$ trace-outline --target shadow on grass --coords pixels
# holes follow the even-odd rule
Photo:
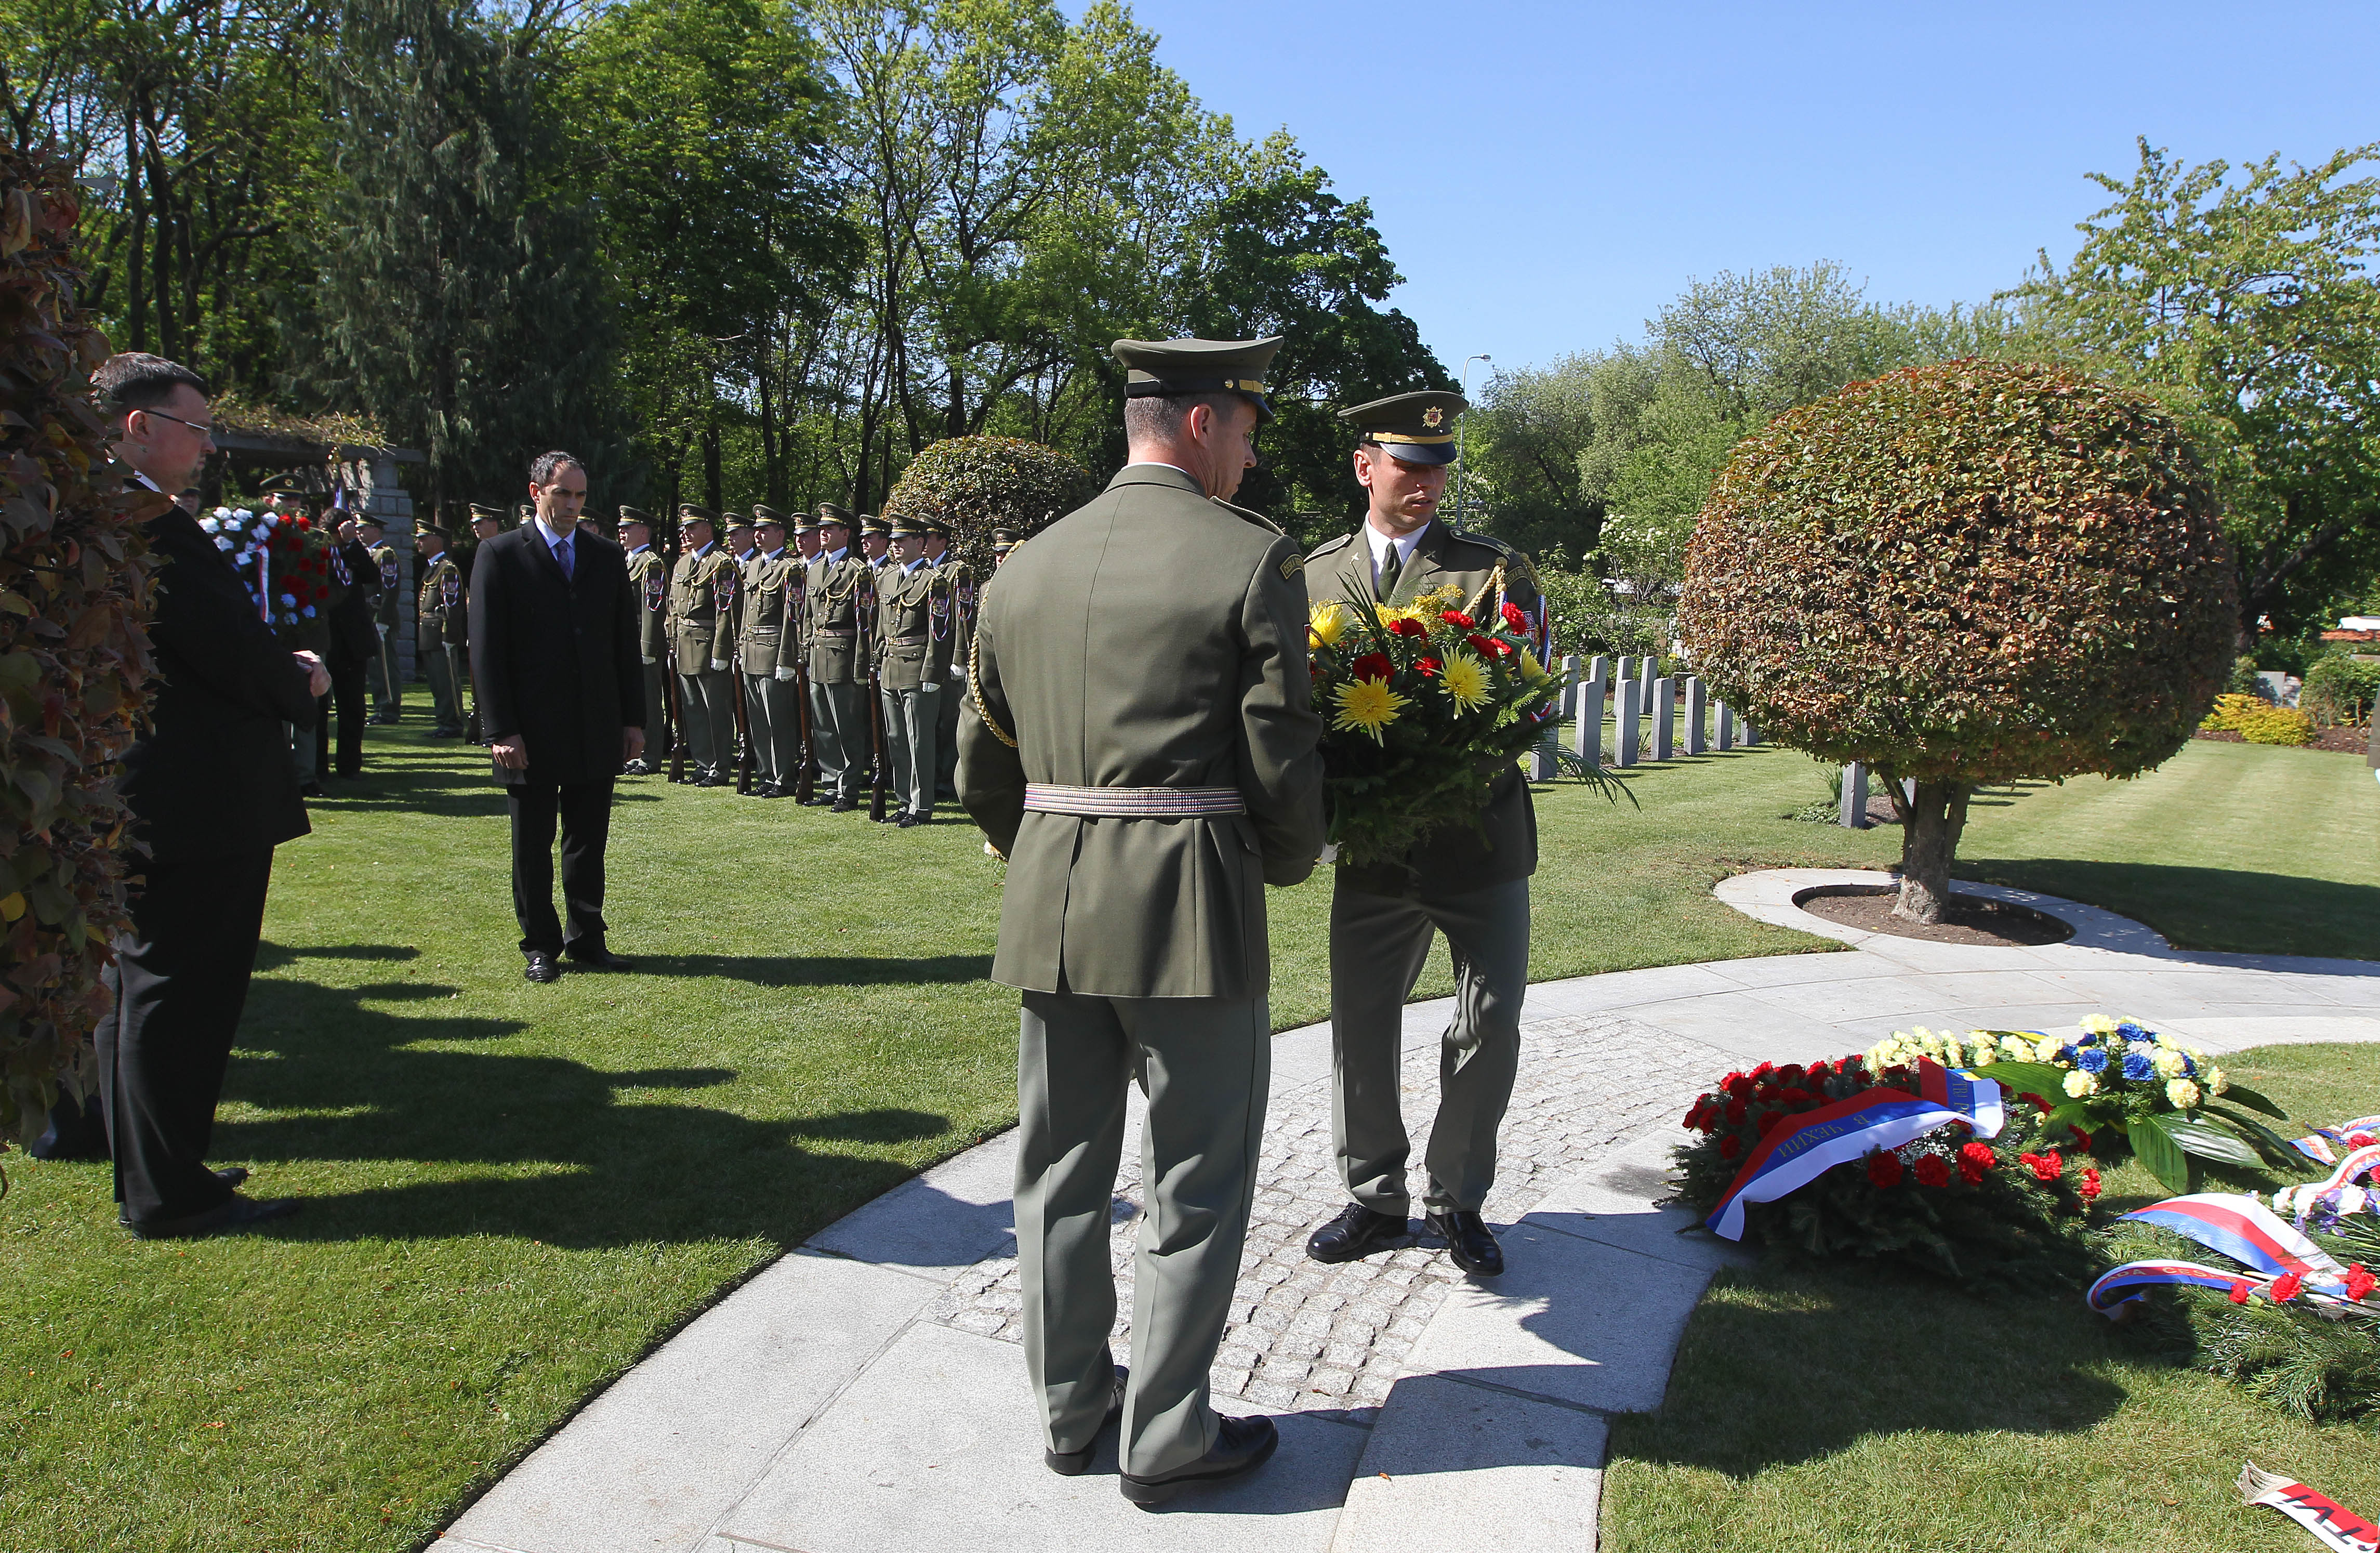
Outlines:
[[[307,1197],[305,1213],[277,1228],[278,1238],[316,1243],[500,1234],[570,1248],[758,1238],[786,1246],[915,1173],[890,1147],[949,1133],[948,1117],[893,1106],[760,1119],[690,1101],[691,1093],[734,1083],[736,1071],[713,1065],[605,1071],[568,1058],[486,1050],[481,1043],[528,1028],[522,1021],[435,1012],[457,989],[422,981],[338,988],[277,977],[254,982],[238,1041],[246,1056],[231,1064],[225,1096],[273,1114],[217,1122],[211,1157],[259,1165],[258,1195],[271,1195],[273,1163],[320,1160],[362,1163],[388,1184]],[[264,964],[287,965],[306,955],[369,960],[410,958],[412,952],[389,945],[298,952],[269,945]]]
[[[2380,940],[2380,885],[2201,867],[2058,858],[2008,859],[1961,855],[1953,867],[1959,877],[2085,902],[2143,922],[2181,950],[2374,960]],[[2374,962],[2372,974],[2380,975],[2380,961]]]
[[[770,958],[746,955],[637,955],[634,975],[725,979],[770,988],[965,983],[987,978],[992,963],[990,955],[944,955],[912,958],[874,958],[827,956]]]
[[[2116,1350],[2112,1329],[2073,1294],[1986,1297],[1939,1282],[1843,1269],[1824,1273],[1766,1267],[1721,1275],[1691,1318],[1659,1413],[1614,1417],[1609,1454],[1658,1464],[1699,1467],[1745,1480],[1770,1467],[1824,1459],[1873,1437],[1910,1432],[2056,1434],[2087,1431],[2120,1409],[2128,1393],[2103,1372]]]

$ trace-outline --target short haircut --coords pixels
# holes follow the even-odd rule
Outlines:
[[[133,410],[153,408],[172,397],[176,387],[186,385],[206,397],[211,394],[206,383],[199,375],[179,364],[143,351],[113,355],[93,373],[92,383],[104,414],[114,418]]]
[[[1123,419],[1128,438],[1136,441],[1169,441],[1180,435],[1192,408],[1204,404],[1220,411],[1240,396],[1234,394],[1219,392],[1173,395],[1149,395],[1126,398]]]
[[[586,467],[581,459],[566,452],[557,450],[540,454],[530,466],[529,478],[531,483],[542,487],[552,484],[562,467],[569,466],[578,467],[584,474]]]

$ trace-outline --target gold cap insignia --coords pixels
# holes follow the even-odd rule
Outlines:
[[[1442,426],[1445,417],[1443,408],[1439,406],[1430,406],[1423,412],[1422,422],[1434,431]]]

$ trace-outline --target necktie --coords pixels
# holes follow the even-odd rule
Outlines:
[[[567,538],[553,546],[555,556],[567,579],[574,576],[574,547]]]
[[[1384,602],[1391,601],[1402,567],[1401,553],[1398,547],[1392,543],[1381,564],[1376,595]]]

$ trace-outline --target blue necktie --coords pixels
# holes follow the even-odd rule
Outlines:
[[[573,546],[566,537],[561,541],[554,544],[552,548],[558,563],[568,579],[574,576]]]

